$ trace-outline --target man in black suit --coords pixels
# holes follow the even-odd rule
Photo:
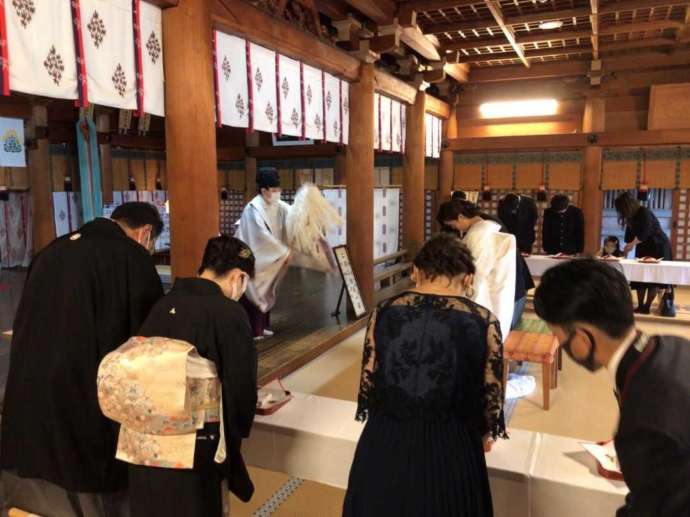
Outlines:
[[[555,195],[551,201],[551,207],[544,210],[542,244],[543,250],[548,254],[555,254],[576,255],[582,253],[584,249],[584,216],[582,210],[570,204],[570,199],[564,195]]]
[[[516,238],[518,250],[522,253],[531,254],[533,245],[536,239],[535,228],[538,217],[538,211],[535,201],[529,197],[511,193],[505,196],[498,204],[498,215],[503,224],[507,227],[509,233],[513,234]]]
[[[620,404],[620,417],[615,440],[615,446],[623,475],[630,490],[625,506],[618,511],[617,517],[678,517],[690,515],[690,374],[690,340],[668,336],[647,336],[635,328],[632,298],[625,276],[609,265],[588,258],[562,264],[547,271],[535,295],[536,313],[548,323],[564,349],[574,361],[591,371],[607,367]]]

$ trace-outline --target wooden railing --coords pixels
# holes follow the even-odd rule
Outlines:
[[[385,267],[374,273],[374,282],[380,286],[375,293],[375,301],[377,304],[404,291],[411,286],[410,274],[412,267],[412,263],[407,261],[408,250],[404,249],[397,252],[379,258],[374,260],[374,266],[380,266],[385,265]]]

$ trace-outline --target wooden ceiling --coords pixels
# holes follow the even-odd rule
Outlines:
[[[586,71],[599,69],[599,61],[640,57],[679,55],[690,51],[690,0],[341,0],[314,0],[316,8],[330,24],[339,46],[363,58],[368,54],[388,65],[391,71],[420,83],[437,83],[442,90],[449,90],[449,77],[458,82],[470,82],[480,69],[515,70],[537,68],[562,63],[567,71],[572,63],[587,63]],[[543,29],[545,22],[556,22],[557,28]]]

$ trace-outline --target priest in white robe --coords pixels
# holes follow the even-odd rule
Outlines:
[[[288,269],[291,255],[287,242],[286,222],[290,206],[280,199],[281,192],[279,175],[275,168],[260,168],[257,173],[257,183],[258,193],[244,209],[234,236],[246,243],[254,253],[256,259],[254,279],[249,283],[245,296],[241,301],[247,310],[252,326],[254,337],[259,339],[273,335],[270,329],[270,311],[276,301],[276,289]]]
[[[441,224],[464,234],[463,241],[473,255],[476,271],[473,287],[475,291],[471,299],[490,310],[500,322],[504,342],[511,329],[515,300],[516,270],[516,257],[517,249],[515,236],[501,232],[501,225],[480,213],[479,208],[473,203],[463,200],[453,200],[442,205],[439,210],[438,219]]]

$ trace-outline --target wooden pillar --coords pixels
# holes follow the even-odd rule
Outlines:
[[[212,50],[212,0],[180,0],[178,6],[163,11],[163,29],[165,34],[175,35],[164,39],[164,53],[171,58],[165,61],[166,116],[165,120],[166,142],[166,161],[170,206],[172,272],[174,276],[194,276],[199,266],[207,240],[219,233],[219,206],[213,73]]]
[[[48,132],[48,115],[46,106],[34,105],[32,117],[29,127],[29,137],[34,138],[35,143],[28,152],[28,160],[30,187],[33,203],[33,251],[34,255],[56,238],[55,232],[52,190],[52,173],[50,163]]]
[[[100,139],[103,143],[99,144],[100,156],[101,180],[103,204],[113,204],[113,174],[112,147],[110,137],[110,114],[99,114],[96,123],[98,135],[105,135]]]
[[[603,153],[601,146],[586,146],[584,150],[584,163],[583,186],[581,200],[581,207],[584,213],[585,225],[585,253],[594,253],[601,247],[602,216],[604,195],[601,189],[602,157]],[[605,130],[605,98],[593,98],[587,100],[583,120],[583,132],[588,133],[601,132]]]
[[[404,171],[403,178],[403,240],[404,246],[413,257],[424,243],[424,193],[425,171],[425,104],[426,94],[418,91],[415,103],[407,109],[406,149],[403,160]]]
[[[441,152],[438,195],[438,203],[449,201],[454,187],[454,155],[453,151],[443,148]],[[452,106],[449,117],[443,124],[443,143],[450,139],[456,139],[458,135],[456,109]]]
[[[369,308],[373,308],[374,302],[373,256],[374,250],[374,137],[374,64],[361,64],[360,81],[351,85],[350,92],[350,137],[346,152],[346,161],[343,181],[347,189],[347,241],[353,268],[360,287],[363,299]]]
[[[245,203],[249,203],[257,194],[257,188],[256,179],[258,166],[256,158],[251,156],[245,156]],[[246,147],[259,147],[260,137],[258,132],[254,131],[246,135]]]
[[[335,185],[340,185],[344,184],[344,180],[346,176],[346,168],[347,164],[346,153],[338,152],[335,157],[334,182]]]

